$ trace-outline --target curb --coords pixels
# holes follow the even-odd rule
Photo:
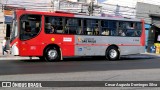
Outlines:
[[[149,53],[145,52],[147,53],[140,53],[142,54],[151,55],[155,56],[160,57],[160,54],[153,53]]]
[[[0,55],[0,60],[31,60],[40,59],[37,57],[32,57],[32,59],[29,58],[31,57],[22,57],[18,56],[4,55],[5,56]],[[153,56],[157,57],[160,57],[160,54],[150,53],[140,53],[143,55],[153,55],[148,57],[155,57]],[[139,55],[137,56],[138,55],[134,56],[132,57],[139,57]],[[130,55],[127,55],[127,57],[130,57]],[[143,57],[147,57],[145,56],[140,56]]]
[[[23,60],[21,59],[26,60],[30,60],[30,57],[20,57],[16,56],[18,57],[14,56],[4,56],[2,57],[1,55],[0,60]],[[31,61],[33,59],[40,59],[37,57],[32,57]]]

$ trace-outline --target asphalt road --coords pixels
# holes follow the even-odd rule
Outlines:
[[[29,60],[0,60],[0,81],[160,81],[160,58],[159,56],[155,56],[142,54],[143,55],[137,55],[125,56],[120,59],[122,60],[116,61],[107,61],[102,57],[96,57],[66,58],[62,61],[58,62],[46,62],[38,60],[39,59]],[[112,87],[88,87],[84,88],[78,87],[47,87],[49,88],[45,88],[45,90],[49,89],[50,90],[87,90],[138,90],[160,90],[160,88],[158,87],[147,87],[149,88],[143,87]],[[23,89],[21,88],[15,88],[13,89],[19,90]],[[44,90],[44,88],[38,88],[38,90]],[[30,90],[30,88],[25,88],[26,90]],[[69,86],[71,84],[65,84]],[[0,88],[0,89],[4,89],[5,88]],[[92,84],[92,82],[88,84]]]
[[[0,63],[0,75],[7,75],[26,74],[35,74],[54,73],[65,73],[78,72],[97,71],[105,71],[122,70],[126,70],[145,69],[159,69],[160,67],[160,57],[152,56],[153,55],[148,55],[142,54],[144,55],[135,55],[122,57],[121,60],[117,61],[108,61],[103,58],[105,57],[86,57],[70,58],[66,58],[62,61],[58,62],[47,62],[41,61],[37,59],[38,60],[1,60]]]

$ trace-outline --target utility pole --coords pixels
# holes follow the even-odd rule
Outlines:
[[[89,5],[88,7],[89,15],[92,16],[93,16],[94,7],[94,3],[93,0],[92,0]]]
[[[51,0],[50,5],[51,9],[48,11],[52,12],[54,9],[54,0]]]
[[[3,13],[3,5],[1,0],[0,0],[0,5]]]

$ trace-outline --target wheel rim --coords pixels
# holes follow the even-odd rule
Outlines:
[[[55,50],[49,50],[48,53],[48,57],[51,59],[56,59],[58,55],[57,51]]]
[[[116,50],[112,49],[109,51],[109,54],[110,58],[116,58],[118,53],[117,52]]]

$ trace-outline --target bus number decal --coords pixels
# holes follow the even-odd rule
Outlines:
[[[31,46],[30,49],[32,50],[36,50],[36,46]]]
[[[68,37],[64,37],[63,40],[65,42],[72,42],[72,38]]]

